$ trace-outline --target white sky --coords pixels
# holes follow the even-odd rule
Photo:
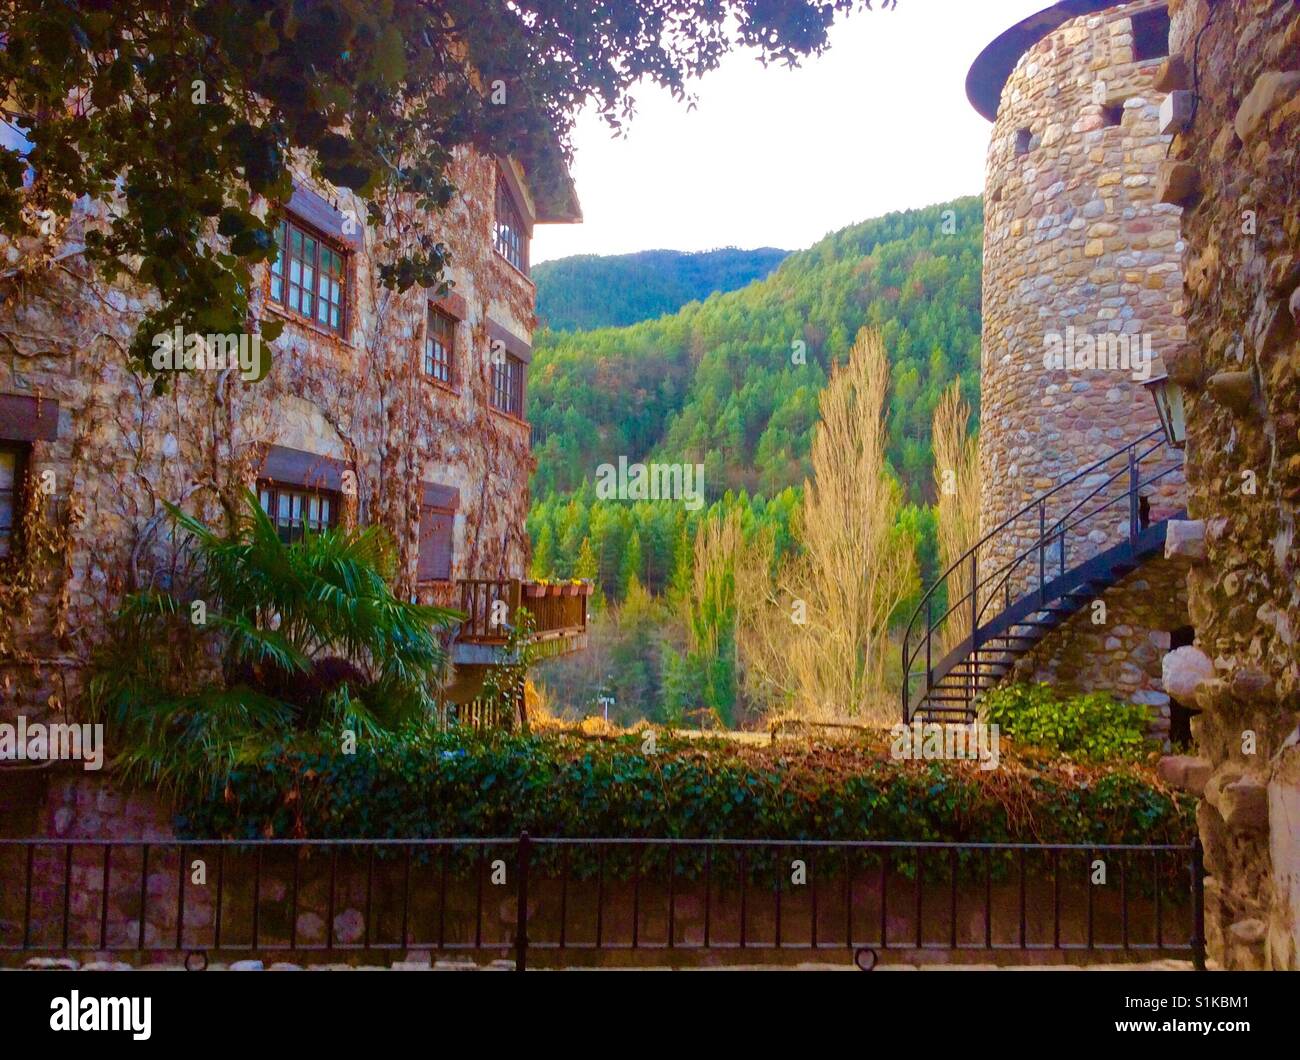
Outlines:
[[[637,110],[625,138],[613,139],[603,121],[583,114],[576,127],[574,175],[585,218],[583,225],[538,225],[530,254],[533,262],[582,253],[615,254],[647,249],[705,250],[723,246],[804,248],[832,230],[890,211],[938,202],[981,191],[990,126],[967,102],[963,86],[970,64],[987,43],[1019,20],[1050,5],[1053,0],[900,0],[896,11],[859,11],[832,29],[830,50],[796,70],[762,66],[748,53],[731,54],[718,70],[694,84],[699,106],[693,111],[649,86],[636,92]]]

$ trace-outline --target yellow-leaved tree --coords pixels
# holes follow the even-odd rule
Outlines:
[[[889,721],[896,711],[887,690],[891,669],[896,669],[889,629],[899,605],[919,588],[914,540],[898,526],[903,491],[886,464],[888,361],[880,334],[865,328],[857,335],[847,363],[836,367],[819,400],[820,414],[811,449],[813,479],[805,482],[803,507],[794,527],[797,549],[771,579],[772,540],[761,533],[748,545],[737,568],[740,644],[748,691],[778,713],[786,711],[808,720]]]
[[[936,518],[940,572],[946,571],[976,544],[979,532],[979,497],[980,487],[977,438],[967,433],[971,409],[961,397],[959,383],[954,380],[936,407],[932,424],[932,438],[937,505]],[[970,608],[971,571],[969,563],[961,563],[947,577],[947,599],[951,612],[941,625],[939,637],[942,653],[947,654],[970,633]],[[936,610],[933,617],[937,621],[940,616]]]

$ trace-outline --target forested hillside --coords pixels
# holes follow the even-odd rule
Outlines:
[[[773,248],[742,249],[729,247],[710,251],[692,253],[669,250],[653,250],[614,256],[581,255],[535,264],[531,274],[537,286],[537,313],[542,326],[557,330],[573,330],[626,325],[672,313],[692,301],[704,299],[711,293],[733,291],[769,274],[790,252]]]
[[[571,333],[539,332],[530,373],[528,416],[535,428],[534,504],[528,518],[535,578],[591,578],[598,586],[588,651],[543,666],[538,678],[553,708],[579,716],[612,701],[611,715],[626,723],[641,717],[680,721],[708,717],[723,725],[756,724],[764,708],[746,695],[736,646],[738,614],[732,594],[737,572],[723,564],[715,574],[701,566],[702,531],[734,516],[746,542],[770,533],[777,562],[800,551],[795,529],[804,502],[803,483],[814,474],[809,450],[819,418],[819,396],[864,324],[880,330],[889,366],[887,472],[901,484],[904,503],[894,518],[897,537],[914,551],[919,586],[895,611],[905,620],[920,590],[938,573],[931,425],[940,396],[955,378],[971,407],[978,409],[982,203],[974,197],[855,224],[791,255],[768,277],[632,326]],[[599,500],[593,487],[600,466],[620,459],[704,465],[704,509],[670,501]]]
[[[529,417],[537,429],[535,497],[576,489],[602,463],[653,456],[669,462],[704,463],[706,497],[714,501],[729,489],[772,496],[806,477],[809,442],[829,364],[845,356],[858,329],[866,323],[881,329],[894,371],[889,456],[912,501],[927,499],[931,487],[929,430],[932,413],[945,384],[960,375],[964,397],[977,409],[980,312],[981,201],[973,197],[887,216],[848,227],[787,258],[768,278],[684,307],[675,314],[626,327],[571,333],[539,332],[530,378]]]

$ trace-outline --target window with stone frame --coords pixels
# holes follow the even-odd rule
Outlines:
[[[347,252],[292,218],[282,218],[276,228],[278,254],[271,267],[269,296],[271,301],[293,314],[340,335],[346,332]]]
[[[1134,61],[1140,62],[1166,57],[1169,53],[1169,37],[1171,26],[1169,12],[1165,6],[1138,13],[1132,16],[1133,52]]]
[[[18,554],[19,549],[25,498],[24,494],[26,471],[31,448],[23,443],[0,442],[0,563]]]
[[[497,181],[494,232],[494,246],[497,252],[523,273],[528,273],[528,238],[522,218],[504,178],[499,175]]]
[[[491,369],[490,401],[493,408],[521,419],[524,415],[524,384],[526,368],[524,362],[511,354],[500,351],[495,356]]]
[[[457,321],[450,315],[431,304],[428,309],[428,317],[423,362],[424,375],[448,386],[453,386],[455,377],[454,364]]]

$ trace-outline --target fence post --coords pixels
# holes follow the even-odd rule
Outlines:
[[[1192,875],[1191,888],[1193,930],[1190,942],[1195,970],[1206,971],[1206,945],[1204,915],[1204,852],[1199,836],[1193,842],[1190,870]]]
[[[525,829],[520,835],[517,850],[517,893],[518,897],[515,946],[516,950],[516,971],[526,971],[527,955],[528,881],[530,854],[530,836]]]
[[[934,629],[935,629],[932,617],[932,609],[933,597],[928,597],[926,603],[926,622],[927,626],[926,639],[926,689],[927,695],[933,690],[933,684],[932,644]],[[905,715],[906,711],[906,697],[905,699]],[[905,718],[905,723],[909,719]]]
[[[1129,484],[1128,488],[1129,500],[1129,536],[1130,542],[1135,542],[1138,534],[1138,468],[1135,450],[1131,446],[1128,453],[1128,472]]]
[[[1045,504],[1041,499],[1038,506],[1039,527],[1038,568],[1039,605],[1044,607],[1046,602],[1045,593],[1045,550],[1047,546],[1046,542],[1045,521]]]

